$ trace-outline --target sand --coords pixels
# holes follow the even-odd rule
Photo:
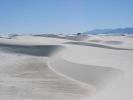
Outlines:
[[[57,35],[53,34],[26,34],[28,35],[18,34],[13,35],[5,34],[0,34],[0,100],[133,100],[133,77],[133,34],[115,34],[84,35],[78,36],[71,34],[73,35],[65,35],[61,34]]]

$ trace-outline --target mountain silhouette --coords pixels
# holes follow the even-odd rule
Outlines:
[[[97,29],[85,32],[83,33],[86,34],[103,34],[116,33],[126,33],[133,34],[133,28],[127,28],[121,29],[123,28],[118,28],[116,29]]]

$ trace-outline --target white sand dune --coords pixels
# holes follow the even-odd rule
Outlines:
[[[3,77],[0,78],[0,83],[1,81],[0,88],[0,98],[4,100],[8,100],[12,99],[13,100],[17,100],[20,98],[24,100],[31,99],[42,100],[46,99],[47,100],[54,100],[52,99],[59,100],[66,100],[70,99],[80,100],[93,94],[93,87],[90,86],[76,81],[59,75],[51,70],[50,70],[48,66],[47,67],[46,59],[42,58],[44,59],[32,58],[34,59],[26,59],[20,64],[16,63],[15,65],[11,65],[0,69],[2,73],[1,73]]]
[[[69,40],[80,41],[84,41],[88,39],[90,37],[87,35],[83,35],[79,36],[75,35],[67,35],[63,36],[50,34],[45,34],[41,35],[34,35],[32,36],[45,37],[53,38],[64,39]]]
[[[116,78],[122,75],[124,73],[121,70],[114,68],[105,67],[90,65],[77,64],[75,63],[69,62],[59,57],[56,57],[52,59],[49,64],[53,69],[62,74],[70,77],[81,82],[88,83],[86,84],[91,84],[93,86],[98,90],[96,91],[99,91],[105,87],[106,87],[106,85]]]
[[[83,42],[67,42],[64,44],[69,44],[78,45],[91,47],[102,48],[109,49],[122,50],[129,50],[133,51],[133,49],[121,48],[114,47],[100,44],[89,43]],[[112,44],[113,44],[113,43],[112,42]]]
[[[103,40],[92,39],[94,40],[89,40],[89,42],[91,42],[98,43],[102,41]]]
[[[125,44],[121,41],[104,41],[105,45],[106,44],[112,45],[110,44],[115,45],[120,45]]]
[[[10,35],[1,35],[0,42],[0,100],[62,100],[132,100],[133,96],[133,87],[132,85],[133,81],[132,77],[133,73],[133,54],[132,35],[127,34],[123,35],[90,35],[86,36],[66,35],[65,36],[59,35],[40,35],[35,35],[12,35],[9,40]]]
[[[28,58],[24,58],[14,63],[16,64],[0,67],[0,73],[1,77],[0,82],[1,80],[0,91],[0,96],[4,99],[16,99],[20,98],[27,99],[40,99],[53,100],[51,99],[60,100],[66,100],[70,99],[79,100],[83,98],[87,97],[95,93],[95,89],[93,86],[82,83],[74,80],[67,77],[62,76],[58,74],[53,71],[48,67],[47,63],[49,60],[48,56],[50,59],[53,55],[56,56],[60,50],[65,48],[63,46],[53,45],[44,45],[39,46],[38,44],[37,46],[29,45],[31,46],[4,44],[0,44],[0,48],[2,52],[8,54],[6,53],[17,55],[19,54],[20,59],[22,54],[23,55],[27,55],[32,56],[27,59]]]

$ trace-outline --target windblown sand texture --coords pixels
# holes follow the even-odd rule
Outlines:
[[[38,34],[26,35],[18,34],[12,35],[4,34],[0,34],[0,100],[133,100],[133,34],[115,34],[84,35],[67,35],[59,34],[61,35],[47,34]]]

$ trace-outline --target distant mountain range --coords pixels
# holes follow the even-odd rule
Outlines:
[[[116,29],[97,29],[85,32],[83,33],[86,34],[101,34],[99,33],[103,34],[116,33],[126,33],[133,34],[133,28],[127,28],[121,29],[123,28],[118,28]]]

